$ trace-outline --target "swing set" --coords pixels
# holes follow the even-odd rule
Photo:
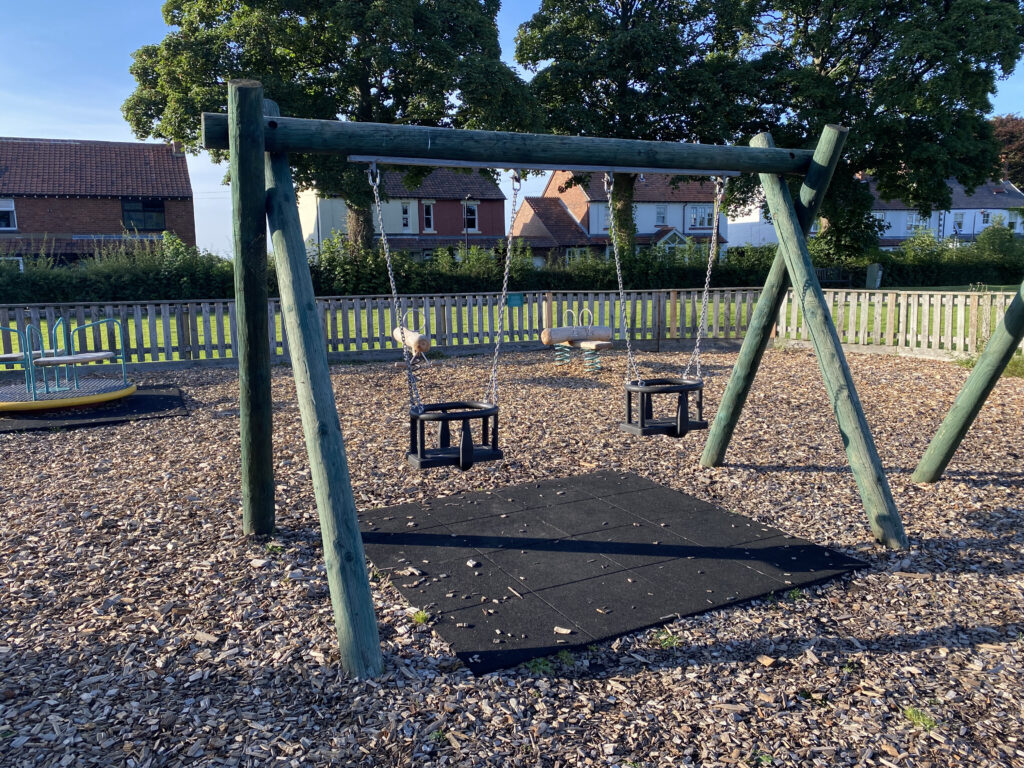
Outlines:
[[[839,158],[848,129],[827,125],[814,151],[775,148],[768,133],[755,136],[748,147],[561,136],[316,120],[281,117],[257,81],[231,80],[227,114],[203,113],[203,147],[230,150],[238,323],[243,521],[244,533],[271,533],[275,521],[266,276],[266,231],[269,224],[296,389],[318,509],[335,622],[344,670],[356,676],[374,676],[382,667],[376,622],[327,357],[322,321],[318,315],[293,188],[288,153],[328,153],[351,158],[385,158],[395,163],[522,169],[597,169],[609,173],[667,173],[709,176],[737,173],[758,173],[779,241],[779,248],[706,443],[701,462],[707,467],[721,464],[791,279],[814,347],[874,538],[893,548],[907,547],[907,540],[805,242]],[[409,462],[422,468],[498,459],[497,366],[502,329],[499,325],[488,388],[483,399],[423,404],[411,365],[407,365],[410,400]],[[627,343],[627,418],[622,427],[631,433],[681,435],[704,428],[699,336],[688,368],[680,378],[643,380],[622,322],[620,301],[620,326]],[[676,412],[672,419],[654,419],[653,397],[676,395]],[[787,173],[804,177],[795,201],[784,179]],[[437,422],[438,445],[426,447],[427,428]],[[452,445],[451,422],[463,426],[458,445]],[[509,258],[498,317],[504,317]],[[473,421],[479,421],[480,442],[470,435]]]

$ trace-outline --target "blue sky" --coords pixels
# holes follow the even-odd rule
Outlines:
[[[128,141],[135,140],[120,112],[120,105],[135,88],[129,70],[132,52],[143,45],[160,42],[168,30],[161,17],[162,0],[40,0],[17,2],[6,0],[0,32],[0,49],[3,53],[0,82],[0,136]],[[195,199],[197,234],[200,247],[226,255],[232,253],[229,190],[220,183],[225,170],[202,156],[188,160]],[[501,44],[505,59],[511,62],[514,36],[518,25],[529,18],[539,6],[539,0],[506,0],[498,17]],[[1024,65],[1010,79],[1002,83],[994,103],[995,113],[1024,112]],[[531,194],[537,194],[543,182],[534,179],[523,186]]]

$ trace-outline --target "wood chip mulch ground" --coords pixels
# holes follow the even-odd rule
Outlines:
[[[910,551],[893,553],[873,544],[813,355],[807,350],[769,350],[724,468],[702,469],[698,461],[706,434],[640,440],[619,432],[623,353],[608,354],[601,373],[553,365],[550,351],[509,352],[501,369],[503,464],[416,474],[404,468],[406,381],[388,362],[332,368],[357,505],[371,508],[607,468],[629,471],[870,562],[870,567],[838,582],[674,622],[666,627],[481,677],[473,677],[429,627],[386,578],[372,571],[386,669],[378,680],[350,680],[340,673],[311,485],[290,369],[274,369],[274,434],[279,533],[268,540],[246,540],[240,533],[237,374],[229,369],[168,371],[137,377],[138,383],[166,383],[183,389],[191,415],[86,430],[0,435],[0,765],[7,766],[631,766],[1024,766],[1024,379],[1002,379],[940,484],[915,486],[908,477],[968,373],[948,362],[850,355],[854,377],[911,541]],[[484,393],[490,359],[439,359],[423,373],[425,399],[460,399]],[[723,390],[735,353],[707,353],[709,415]],[[649,375],[678,372],[683,354],[643,354]]]

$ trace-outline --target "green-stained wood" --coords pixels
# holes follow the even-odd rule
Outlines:
[[[941,476],[1024,337],[1024,281],[1015,296],[975,365],[964,386],[925,452],[912,476],[914,482],[936,482]]]
[[[861,496],[872,532],[877,540],[892,548],[905,548],[908,544],[901,520],[857,394],[854,383],[824,296],[815,274],[806,242],[791,194],[784,180],[775,174],[761,174],[760,178],[783,256],[817,357],[827,391],[835,414],[851,468]]]
[[[786,264],[781,252],[777,252],[760,296],[756,304],[735,365],[719,406],[701,457],[701,464],[706,467],[720,466],[725,461],[725,455],[767,346],[788,287]],[[809,170],[800,188],[796,210],[802,232],[808,234],[816,217],[841,154],[849,129],[834,125],[827,125],[818,141]],[[765,133],[752,138],[752,144],[761,147],[772,147],[771,139]]]
[[[813,152],[806,150],[707,145],[633,140],[452,129],[417,126],[275,117],[266,117],[266,151],[325,153],[479,162],[500,168],[515,167],[519,164],[541,164],[556,168],[571,169],[579,166],[632,167],[807,174]],[[203,146],[208,149],[226,149],[226,120],[223,114],[203,113]]]
[[[245,80],[229,81],[228,108],[231,190],[233,214],[234,270],[239,370],[239,394],[243,531],[247,534],[271,534],[275,523],[272,447],[272,412],[268,320],[267,257],[263,136],[263,90],[259,82]]]
[[[283,153],[267,153],[265,163],[266,200],[285,327],[321,529],[326,567],[342,666],[352,676],[373,677],[380,674],[382,666],[379,638],[343,441],[326,354],[327,347],[310,276],[287,155]],[[277,114],[277,104],[266,102],[266,114]]]

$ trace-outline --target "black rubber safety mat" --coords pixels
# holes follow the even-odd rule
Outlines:
[[[55,429],[70,429],[122,423],[137,420],[189,415],[180,389],[172,386],[151,385],[139,387],[136,392],[122,399],[94,405],[36,411],[0,413],[0,433]]]
[[[366,554],[376,568],[386,571],[410,605],[430,613],[434,627],[475,674],[481,674],[567,649],[579,648],[688,615],[830,579],[867,564],[836,551],[818,546],[632,474],[603,472],[360,512],[360,524]]]

